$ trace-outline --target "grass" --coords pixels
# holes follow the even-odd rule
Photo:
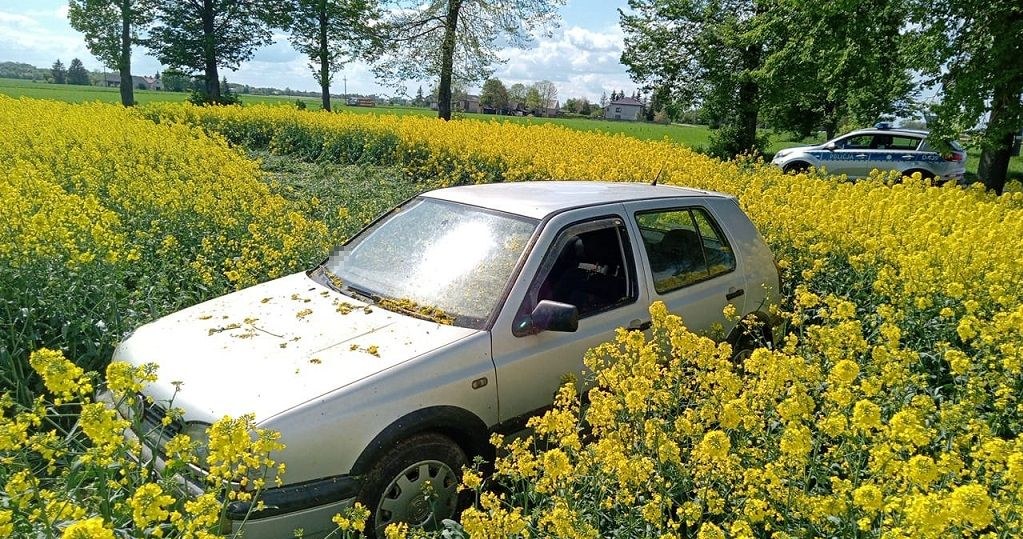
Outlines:
[[[23,97],[61,101],[75,103],[97,101],[112,103],[120,103],[119,88],[113,87],[62,85],[27,80],[0,78],[0,93],[16,98]],[[169,101],[176,102],[186,101],[189,94],[185,92],[177,92],[135,89],[134,94],[136,102],[140,104]],[[319,99],[302,98],[291,96],[262,96],[244,94],[242,98],[243,102],[253,104],[258,103],[288,105],[294,106],[296,99],[304,100],[309,108],[319,108]]]
[[[312,163],[303,161],[291,156],[275,155],[265,152],[249,152],[250,157],[259,161],[267,182],[274,192],[295,203],[307,217],[325,222],[335,243],[339,244],[356,233],[375,218],[399,203],[426,190],[428,186],[410,180],[402,174],[400,168],[371,165],[342,165],[334,163]]]
[[[460,118],[526,124],[552,123],[576,130],[619,134],[644,140],[666,140],[698,150],[705,148],[713,131],[706,126],[674,124],[666,125],[638,122],[611,121],[583,118],[543,118],[504,116],[470,113],[455,113],[455,118]],[[15,97],[26,97],[71,102],[100,101],[114,103],[120,102],[118,88],[110,87],[59,85],[42,82],[14,79],[0,78],[0,93]],[[354,107],[342,105],[340,99],[334,99],[335,111],[359,114],[375,113],[380,114],[435,116],[436,112],[425,108],[403,107]],[[309,110],[320,110],[320,99],[289,96],[269,96],[241,94],[242,104],[264,104],[288,106],[295,106],[296,100],[304,101]],[[136,101],[141,104],[165,101],[183,101],[188,98],[188,93],[145,90],[136,89],[135,94]],[[819,143],[823,140],[794,141],[791,135],[768,132],[770,142],[764,157],[769,160],[778,150],[803,144]],[[975,181],[980,157],[979,150],[969,151],[967,163],[967,181]],[[1008,177],[1023,182],[1023,157],[1017,156],[1010,161]]]

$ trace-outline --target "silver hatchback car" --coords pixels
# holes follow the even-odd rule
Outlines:
[[[491,458],[490,433],[516,433],[530,416],[548,408],[565,375],[575,375],[586,390],[583,359],[586,350],[612,338],[617,327],[643,332],[651,325],[648,305],[661,300],[694,331],[717,331],[741,349],[752,344],[723,309],[766,321],[757,340],[775,341],[770,308],[779,301],[779,275],[768,246],[733,197],[707,191],[640,184],[553,181],[455,187],[426,193],[399,206],[362,231],[318,268],[258,285],[188,308],[139,328],[116,349],[114,360],[159,363],[160,381],[145,390],[153,400],[144,412],[141,429],[192,433],[201,443],[205,429],[221,416],[253,413],[259,426],[279,431],[286,448],[275,457],[287,465],[286,484],[265,490],[259,508],[237,501],[229,506],[226,525],[244,529],[246,539],[284,539],[303,527],[307,538],[322,537],[332,529],[331,515],[358,500],[371,510],[369,532],[378,536],[393,521],[422,526],[456,514],[460,471],[476,454]],[[150,446],[142,458],[159,460],[166,437],[138,433]],[[172,398],[182,417],[172,417],[161,405]],[[434,504],[425,503],[421,493],[428,483],[435,490]]]
[[[851,178],[865,178],[874,170],[896,170],[908,177],[919,171],[922,177],[934,179],[936,183],[961,182],[965,171],[967,153],[955,140],[950,143],[952,149],[948,154],[942,155],[932,148],[927,140],[928,131],[891,128],[882,122],[873,128],[854,131],[820,145],[783,149],[776,154],[772,163],[788,173],[806,170],[812,167],[825,170],[832,174],[844,174]]]

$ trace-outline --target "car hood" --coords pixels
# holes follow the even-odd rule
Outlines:
[[[118,346],[112,359],[136,364],[157,363],[159,380],[145,391],[160,402],[174,398],[173,405],[184,410],[187,419],[204,421],[252,413],[261,421],[332,391],[473,334],[479,330],[449,326],[398,314],[338,293],[299,273],[208,301],[144,325]]]

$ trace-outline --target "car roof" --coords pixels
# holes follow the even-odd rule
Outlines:
[[[867,128],[853,131],[839,137],[839,138],[851,135],[868,134],[884,134],[910,136],[916,138],[926,137],[930,131],[913,129],[898,129],[894,128],[890,129]]]
[[[689,197],[732,197],[714,192],[680,187],[631,182],[568,181],[538,181],[534,182],[514,182],[461,186],[441,189],[425,193],[421,196],[472,205],[523,216],[540,219],[567,209],[630,201],[655,199]]]

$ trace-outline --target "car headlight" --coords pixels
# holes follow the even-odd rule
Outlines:
[[[197,465],[204,470],[208,468],[207,461],[209,454],[209,447],[210,441],[209,430],[212,425],[202,422],[194,421],[186,422],[180,433],[188,435],[190,439],[195,445],[196,449]]]
[[[790,149],[783,149],[778,151],[775,155],[775,159],[783,158],[791,153],[793,151]]]

